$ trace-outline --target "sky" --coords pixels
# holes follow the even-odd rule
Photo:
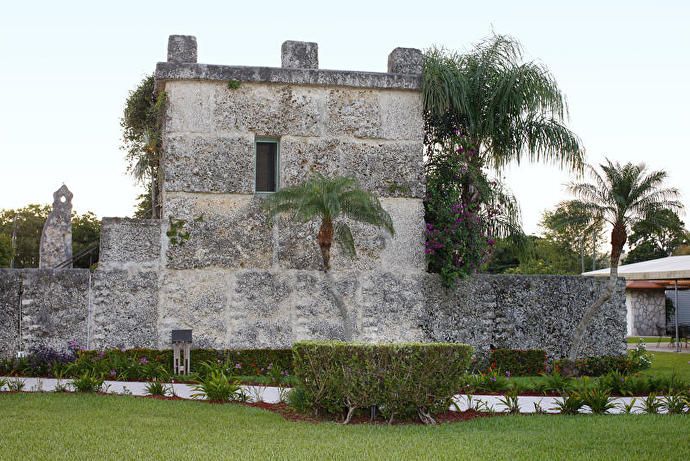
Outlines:
[[[156,62],[165,60],[168,34],[196,35],[199,62],[214,64],[280,66],[280,44],[285,40],[318,41],[320,68],[385,72],[388,53],[397,46],[425,49],[434,45],[464,51],[491,33],[511,35],[522,43],[527,59],[540,61],[551,70],[568,100],[570,128],[583,140],[589,163],[599,163],[606,157],[619,162],[644,162],[652,169],[669,171],[669,185],[680,188],[685,206],[690,209],[689,153],[690,137],[690,1],[501,1],[349,2],[264,1],[260,2],[154,1],[64,2],[7,2],[0,15],[0,208],[15,208],[31,203],[52,203],[52,192],[65,182],[74,194],[73,204],[77,212],[94,211],[99,217],[131,215],[139,189],[127,175],[121,143],[120,119],[125,99],[144,76],[153,72]],[[568,197],[565,186],[574,176],[553,166],[524,163],[507,168],[503,177],[520,201],[525,231],[535,233],[542,213]]]

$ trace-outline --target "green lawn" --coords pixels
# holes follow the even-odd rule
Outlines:
[[[662,338],[656,337],[627,337],[626,339],[627,343],[632,344],[637,344],[641,338],[646,344],[656,344],[660,341],[662,343],[669,343],[671,339],[670,337],[660,337]]]
[[[651,368],[640,373],[645,375],[664,376],[671,376],[674,372],[680,378],[687,382],[690,382],[690,354],[685,353],[665,352],[650,352],[653,356],[652,364]]]
[[[643,375],[665,377],[669,377],[674,374],[687,383],[690,383],[690,354],[677,353],[673,352],[649,352],[653,356],[651,368],[639,373]],[[526,377],[512,377],[511,380],[529,389],[534,388],[537,383],[545,379],[540,376],[530,376]],[[598,378],[590,378],[594,381]]]
[[[344,426],[333,423],[316,424],[288,422],[276,414],[232,404],[218,405],[186,401],[164,401],[134,397],[62,394],[1,394],[0,399],[0,459],[363,459],[523,459],[527,460],[542,459],[685,459],[690,457],[690,416],[505,416],[430,427],[412,425],[398,426]]]

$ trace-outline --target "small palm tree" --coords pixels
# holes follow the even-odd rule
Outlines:
[[[382,228],[394,235],[393,223],[390,216],[382,207],[375,195],[362,189],[357,180],[351,177],[343,177],[327,178],[320,174],[315,174],[302,184],[282,189],[275,193],[264,203],[271,216],[283,213],[290,213],[293,219],[304,223],[316,219],[321,221],[317,239],[323,261],[324,272],[330,271],[330,251],[334,239],[346,253],[351,256],[356,256],[354,241],[350,228],[341,218],[347,218]]]
[[[682,210],[682,204],[677,200],[679,193],[677,189],[662,187],[667,175],[666,171],[648,171],[644,164],[634,164],[630,162],[623,165],[606,159],[606,163],[600,165],[601,173],[591,166],[586,166],[592,182],[570,184],[570,190],[581,200],[582,206],[593,215],[605,221],[612,226],[611,237],[610,276],[606,288],[595,302],[587,308],[576,330],[568,358],[575,359],[580,349],[586,328],[603,304],[611,297],[617,281],[619,261],[631,227],[642,220],[654,221],[663,209]]]

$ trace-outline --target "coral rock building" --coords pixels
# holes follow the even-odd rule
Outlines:
[[[197,64],[196,38],[188,36],[170,36],[167,61],[156,64],[156,88],[167,95],[162,133],[161,220],[103,219],[99,267],[93,272],[83,269],[0,270],[0,356],[45,344],[61,348],[74,338],[89,348],[126,347],[171,348],[171,330],[193,329],[194,347],[223,348],[288,347],[294,340],[346,338],[364,341],[465,341],[484,354],[492,347],[543,348],[551,358],[567,354],[574,326],[606,281],[583,277],[477,276],[461,281],[450,291],[442,287],[438,275],[427,273],[423,251],[424,227],[423,114],[421,92],[422,55],[417,49],[397,48],[389,54],[387,73],[319,70],[317,43],[283,42],[281,68]],[[299,183],[314,173],[356,176],[363,187],[377,194],[394,221],[395,237],[365,225],[352,225],[359,258],[353,260],[333,250],[331,278],[324,275],[316,239],[318,223],[295,224],[279,218],[270,223],[260,204],[266,195],[279,188]],[[589,329],[583,356],[624,352],[625,316],[623,282]]]
[[[155,76],[158,91],[166,92],[167,106],[163,140],[161,268],[159,303],[160,339],[169,337],[169,329],[184,324],[195,329],[195,338],[212,347],[287,345],[295,339],[339,337],[343,322],[319,271],[322,265],[315,238],[317,224],[297,225],[279,219],[270,224],[260,204],[265,195],[282,187],[298,184],[316,172],[329,176],[348,175],[356,177],[364,188],[376,193],[393,219],[396,231],[394,238],[367,226],[354,226],[359,259],[353,260],[334,252],[333,269],[352,310],[353,329],[360,340],[378,336],[366,323],[366,290],[382,288],[382,278],[424,272],[422,198],[424,194],[422,101],[419,90],[422,59],[420,50],[397,48],[388,57],[388,73],[320,70],[317,43],[287,41],[282,45],[282,68],[227,66],[198,64],[195,37],[170,36],[167,62],[157,64]],[[417,335],[400,332],[399,339],[413,339]],[[184,239],[174,238],[175,231],[184,235]]]

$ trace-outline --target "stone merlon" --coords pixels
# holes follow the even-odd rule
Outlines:
[[[197,46],[196,37],[183,35],[169,35],[168,46],[167,61],[171,63],[197,63]]]
[[[282,44],[281,51],[281,64],[283,68],[314,69],[318,69],[318,44],[313,42],[286,41]]]
[[[309,42],[287,41],[281,45],[281,68],[201,64],[197,63],[196,37],[175,35],[169,38],[167,62],[159,62],[156,67],[155,77],[158,82],[170,80],[216,80],[223,81],[236,80],[246,82],[295,84],[368,88],[419,90],[421,86],[421,72],[423,56],[419,50],[408,48],[396,48],[388,57],[388,72],[370,72],[339,70],[326,70],[318,69],[318,43]]]

